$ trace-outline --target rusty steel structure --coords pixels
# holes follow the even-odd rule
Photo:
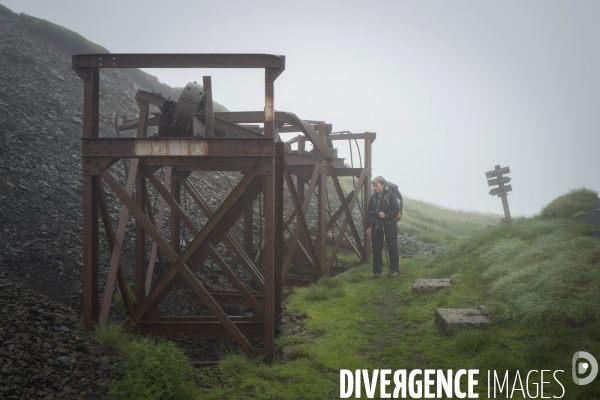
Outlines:
[[[332,270],[335,257],[344,242],[365,262],[369,254],[365,223],[358,227],[351,216],[361,192],[364,211],[370,196],[371,148],[375,133],[332,135],[331,125],[321,121],[305,121],[291,113],[274,111],[274,82],[285,69],[285,57],[265,54],[89,54],[72,56],[73,69],[84,82],[84,101],[82,149],[83,196],[83,263],[84,321],[87,327],[108,321],[114,289],[117,284],[131,322],[143,333],[169,338],[233,338],[247,353],[273,355],[275,332],[282,315],[281,293],[284,285],[305,285]],[[264,68],[265,96],[264,112],[213,112],[211,79],[205,75],[202,84],[188,82],[177,102],[157,94],[138,90],[136,100],[140,110],[138,119],[115,122],[117,137],[99,137],[99,76],[101,68]],[[199,171],[237,171],[238,179],[214,210],[189,177]],[[160,314],[158,306],[174,288],[182,285],[192,290],[212,315],[173,316]],[[135,219],[134,289],[136,304],[131,302],[121,257],[128,215]],[[332,150],[332,141],[364,139],[365,166],[348,169]],[[208,289],[195,275],[209,257],[217,266],[235,290]],[[103,225],[111,255],[104,291],[100,292],[99,277],[100,219]],[[250,288],[215,248],[221,245],[228,250],[253,280]],[[105,186],[119,199],[121,208],[117,229],[113,229]],[[313,193],[317,198],[316,236],[312,237],[306,218]],[[341,205],[337,211],[327,209],[327,178],[332,182]],[[202,225],[181,203],[183,190],[206,220]],[[254,245],[255,201],[260,196],[261,235]],[[340,176],[353,176],[359,180],[350,194],[344,196]],[[114,165],[125,158],[131,161],[125,166],[126,184],[120,184]],[[243,243],[238,243],[229,230],[240,220],[243,225]],[[284,216],[285,186],[294,205],[292,215]],[[157,214],[153,209],[149,195],[151,189],[162,198]],[[332,250],[327,259],[327,234],[335,225],[338,237],[331,236]],[[280,141],[280,133],[302,133],[287,143]],[[181,227],[194,236],[191,242],[182,244]],[[120,131],[136,130],[136,137],[121,137]],[[233,316],[231,306],[252,311]],[[168,226],[162,226],[167,204],[170,211]],[[149,137],[147,129],[155,126],[158,133]],[[313,151],[306,151],[306,141],[312,142]],[[160,179],[155,173],[160,170],[166,172]],[[293,143],[297,144],[298,150],[290,150]],[[151,113],[152,106],[161,112]],[[157,276],[155,265],[162,271]]]

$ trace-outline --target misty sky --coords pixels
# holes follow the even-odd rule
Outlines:
[[[600,136],[597,131],[600,121],[600,2],[596,1],[336,1],[162,1],[0,0],[8,8],[57,23],[116,53],[266,53],[286,55],[286,70],[275,83],[275,108],[311,120],[323,120],[333,124],[334,131],[377,132],[373,159],[374,175],[381,175],[398,184],[404,195],[448,207],[502,213],[500,198],[490,196],[484,173],[498,164],[510,167],[513,191],[508,197],[512,215],[532,215],[557,196],[579,186],[600,190]],[[177,87],[211,74],[215,99],[232,111],[261,110],[264,104],[264,80],[260,70],[150,70],[162,81]],[[342,155],[348,154],[348,144],[337,142]]]

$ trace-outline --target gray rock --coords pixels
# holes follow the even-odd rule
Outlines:
[[[478,309],[437,309],[435,315],[435,322],[446,335],[450,335],[456,331],[462,329],[480,329],[489,325],[492,321]]]
[[[452,283],[452,279],[416,279],[413,281],[413,285],[412,289],[413,293],[431,293],[447,287],[450,287]]]

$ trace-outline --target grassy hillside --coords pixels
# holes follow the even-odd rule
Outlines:
[[[0,4],[0,18],[11,23],[17,23],[23,25],[43,38],[44,41],[50,42],[64,49],[71,54],[104,53],[110,53],[110,51],[103,47],[88,40],[79,34],[61,26],[45,20],[27,15],[23,13],[19,14],[15,13],[6,7]],[[130,77],[137,85],[146,90],[161,93],[166,97],[170,97],[174,99],[178,99],[184,87],[173,88],[166,84],[159,81],[158,78],[139,69],[121,69],[121,72]],[[213,100],[214,112],[224,112],[228,111],[226,107]],[[184,85],[188,82],[181,82]]]
[[[403,215],[399,227],[400,229],[414,234],[420,241],[445,245],[450,245],[455,244],[476,233],[487,227],[490,224],[498,224],[501,217],[500,215],[489,213],[485,214],[473,211],[456,210],[452,210],[426,202],[413,199],[403,196]]]
[[[402,274],[396,279],[372,279],[371,265],[358,265],[357,260],[343,259],[352,270],[334,278],[328,277],[309,287],[296,290],[286,301],[286,311],[308,316],[293,332],[277,337],[278,355],[273,363],[264,363],[239,353],[226,355],[217,367],[185,372],[187,378],[176,388],[179,398],[236,399],[309,399],[340,398],[339,370],[376,369],[479,369],[479,385],[475,387],[481,398],[487,398],[487,371],[494,371],[501,377],[508,370],[510,387],[520,377],[533,397],[540,386],[540,370],[551,370],[557,379],[548,374],[544,377],[544,397],[590,400],[600,398],[600,379],[585,386],[576,386],[571,378],[571,359],[574,353],[582,350],[598,356],[600,351],[600,229],[574,220],[572,216],[584,214],[590,207],[598,207],[598,195],[594,192],[581,188],[553,201],[537,217],[517,219],[513,224],[477,230],[475,226],[484,226],[488,217],[469,213],[469,222],[460,221],[460,214],[421,203],[418,208],[421,218],[433,225],[450,225],[449,231],[461,237],[452,249],[432,259],[402,259]],[[493,323],[486,330],[467,330],[445,337],[433,322],[436,308],[473,308],[480,305],[489,307]],[[150,375],[139,361],[142,356],[153,361],[173,352],[173,360],[181,357],[176,349],[166,350],[164,344],[152,345],[146,341],[145,351],[140,350],[139,341],[133,341],[128,351],[128,363],[125,379],[114,385],[127,393],[136,393],[128,385],[152,388]],[[453,278],[452,287],[430,294],[413,294],[411,289],[414,278]],[[550,213],[557,203],[578,205],[558,216]],[[525,398],[518,384],[510,397],[506,392],[496,398]],[[421,235],[430,228],[415,224],[415,234]],[[190,374],[195,375],[196,389],[190,387]],[[525,376],[532,370],[537,371],[526,384]],[[185,369],[181,365],[170,369],[180,374]],[[113,389],[112,398],[123,398]],[[159,374],[171,374],[164,368]],[[440,215],[440,221],[430,215]]]

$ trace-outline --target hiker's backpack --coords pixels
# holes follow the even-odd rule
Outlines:
[[[396,217],[397,221],[399,221],[400,220],[402,216],[403,200],[402,196],[397,185],[388,181],[387,185],[391,191],[396,195],[399,211]],[[389,201],[389,196],[388,198],[388,203]]]

